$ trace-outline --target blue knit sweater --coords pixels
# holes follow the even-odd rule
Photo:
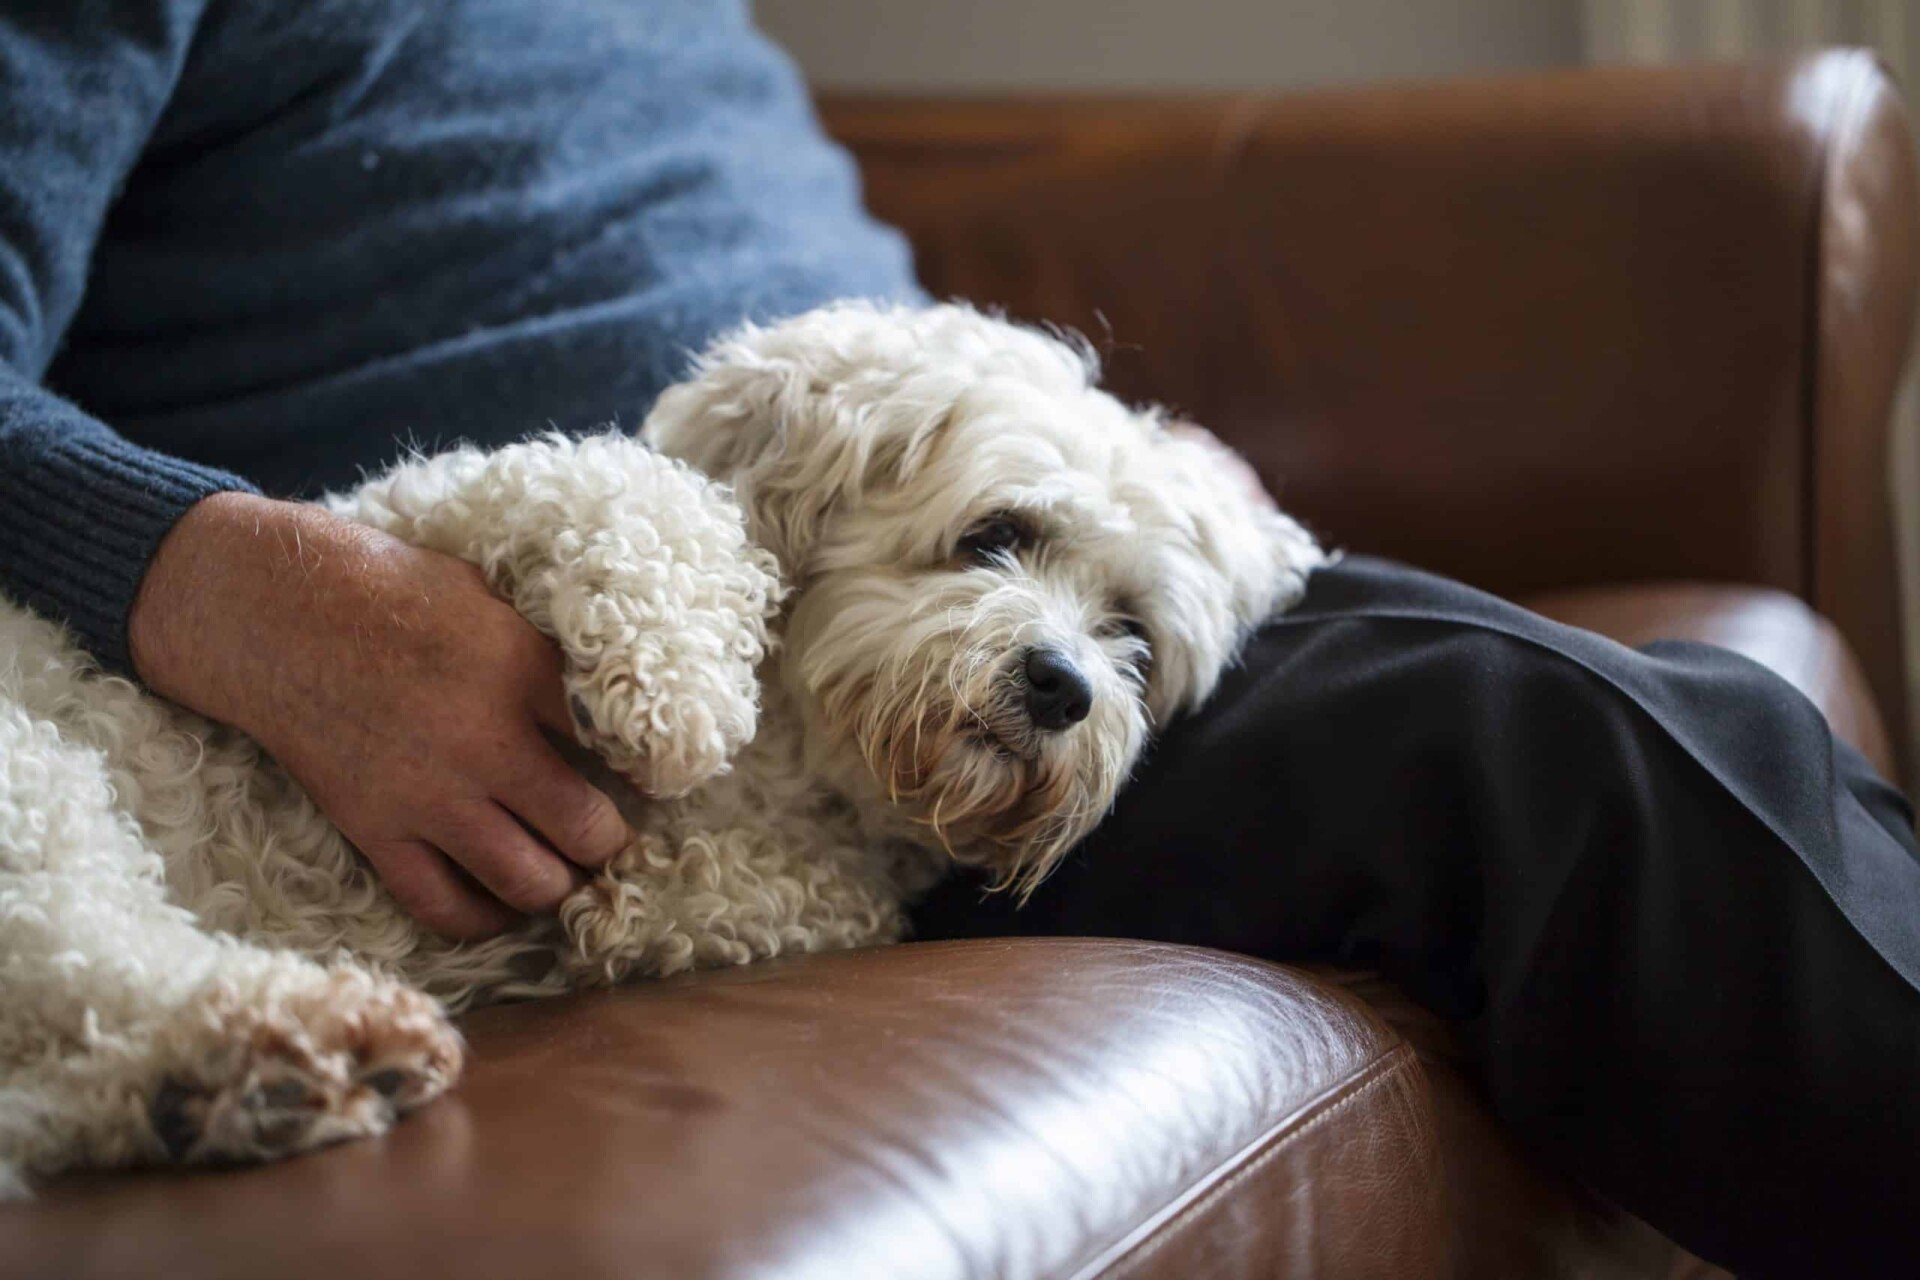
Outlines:
[[[862,214],[850,164],[820,136],[792,68],[752,31],[743,0],[62,0],[0,7],[0,592],[68,625],[108,666],[126,670],[125,619],[144,568],[170,525],[198,498],[226,488],[309,495],[392,459],[401,445],[509,441],[533,430],[633,423],[716,329],[849,296],[908,296],[915,290],[904,245]]]

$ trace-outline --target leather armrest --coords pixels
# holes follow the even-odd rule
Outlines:
[[[1802,692],[1822,711],[1838,736],[1860,750],[1887,779],[1897,778],[1887,733],[1856,656],[1834,626],[1797,599],[1780,592],[1732,586],[1695,584],[1638,584],[1550,593],[1523,600],[1526,606],[1557,621],[1597,632],[1631,647],[1666,638],[1701,641],[1735,651],[1775,671]]]
[[[1036,940],[919,944],[757,965],[579,997],[482,1011],[464,1020],[473,1065],[457,1090],[382,1138],[232,1175],[161,1173],[69,1180],[33,1206],[0,1210],[0,1275],[326,1278],[707,1276],[884,1277],[913,1280],[1034,1277],[1314,1276],[1420,1280],[1443,1266],[1439,1164],[1424,1081],[1410,1049],[1357,1001],[1292,970],[1208,951],[1120,942]]]
[[[1907,372],[1920,266],[1920,176],[1916,176],[1915,141],[1897,89],[1885,74],[1832,63],[1821,70],[1834,84],[1828,95],[1845,106],[1832,114],[1818,196],[1817,251],[1812,266],[1816,324],[1809,420],[1812,442],[1810,590],[1802,593],[1819,613],[1834,620],[1859,655],[1859,668],[1896,734],[1896,758],[1909,735],[1899,586],[1896,487],[1916,479],[1893,480],[1890,418]]]

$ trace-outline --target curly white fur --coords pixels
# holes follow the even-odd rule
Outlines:
[[[497,591],[561,647],[586,770],[619,799],[636,836],[628,850],[549,919],[481,944],[453,945],[416,927],[302,790],[250,741],[98,672],[57,628],[0,601],[0,1189],[70,1165],[269,1158],[381,1129],[454,1082],[461,1049],[445,1015],[477,1002],[900,937],[906,904],[954,860],[991,867],[1005,884],[1030,888],[1108,809],[1155,723],[1203,701],[1253,625],[1297,598],[1323,554],[1297,524],[1255,500],[1210,450],[1098,391],[1088,355],[1052,337],[953,306],[914,310],[844,304],[722,339],[654,409],[639,441],[612,436],[416,458],[328,504],[337,512],[480,566]],[[1048,727],[1033,712],[1021,661],[1038,647],[1063,655],[1085,676],[1085,718]],[[983,549],[980,528],[1016,531]]]

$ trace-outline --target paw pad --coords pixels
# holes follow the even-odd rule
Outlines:
[[[395,983],[347,971],[321,975],[310,988],[269,996],[254,1005],[226,993],[218,999],[215,1018],[191,1017],[200,1045],[186,1060],[195,1065],[170,1073],[155,1087],[147,1111],[152,1133],[168,1159],[183,1163],[271,1160],[348,1139],[383,1133],[398,1116],[419,1107],[449,1088],[458,1074],[462,1055],[459,1037],[431,999]]]
[[[149,1123],[170,1160],[183,1161],[198,1140],[201,1131],[199,1121],[189,1108],[201,1095],[176,1080],[170,1079],[162,1082],[149,1108]]]

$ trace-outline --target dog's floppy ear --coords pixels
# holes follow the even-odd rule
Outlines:
[[[1300,599],[1310,572],[1330,559],[1311,534],[1281,510],[1250,463],[1207,430],[1187,421],[1168,420],[1164,422],[1159,445],[1168,481],[1184,490],[1207,557],[1233,586],[1234,607],[1245,623],[1258,623],[1274,610],[1288,608]]]
[[[921,354],[919,336],[899,313],[859,304],[840,304],[766,329],[749,325],[717,342],[699,358],[692,377],[663,392],[641,431],[651,445],[732,486],[748,517],[750,536],[777,557],[791,580],[803,579],[816,541],[836,508],[857,499],[867,486],[905,479],[920,461],[966,384],[966,372],[928,363]]]
[[[790,582],[804,581],[813,549],[837,510],[856,506],[865,491],[909,483],[963,403],[997,384],[1069,394],[1087,391],[1094,366],[1084,347],[953,304],[915,307],[846,300],[766,327],[747,325],[718,341],[698,359],[691,378],[662,394],[642,431],[652,445],[731,485],[747,513],[751,536],[779,558]]]
[[[1162,421],[1163,430],[1175,441],[1184,441],[1199,446],[1231,487],[1237,490],[1257,506],[1273,507],[1277,506],[1258,473],[1250,462],[1207,429],[1191,421],[1169,418]]]
[[[843,489],[844,450],[827,447],[815,422],[823,410],[813,402],[818,392],[794,361],[761,358],[744,342],[717,347],[704,356],[695,376],[664,391],[643,427],[643,437],[656,448],[731,486],[747,514],[750,537],[775,554],[789,574],[797,574],[824,519]]]

